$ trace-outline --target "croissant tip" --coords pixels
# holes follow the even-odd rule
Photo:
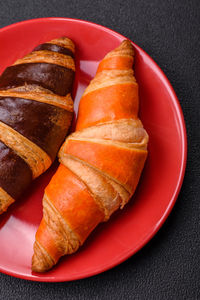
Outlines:
[[[45,271],[43,267],[44,266],[40,264],[42,263],[39,263],[38,259],[35,253],[34,253],[32,257],[32,271],[35,272],[43,272]]]
[[[131,46],[132,48],[132,44],[130,40],[126,39],[121,42],[121,47],[123,45],[127,46]]]
[[[34,253],[32,257],[32,271],[34,272],[41,273],[45,272],[49,270],[53,267],[55,263],[52,259],[39,243],[36,241],[35,240],[34,247]]]
[[[61,37],[57,39],[64,42],[66,41],[71,42],[73,44],[75,43],[72,41],[73,40],[68,37],[64,36]]]
[[[131,41],[130,41],[126,39],[127,40],[123,40],[118,48],[119,49],[130,49],[128,50],[134,51],[133,45],[132,45]]]
[[[32,267],[31,267],[33,272],[39,273],[43,273],[51,269],[52,267],[52,266],[44,264],[40,261],[38,260],[36,255],[34,254],[32,258]]]

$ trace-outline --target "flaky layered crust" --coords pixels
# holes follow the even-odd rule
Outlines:
[[[66,135],[71,122],[73,111],[73,102],[71,98],[71,93],[75,70],[74,56],[75,48],[73,43],[70,39],[63,37],[37,46],[32,52],[24,57],[19,59],[11,66],[7,67],[0,77],[0,213],[6,211],[9,205],[19,198],[32,180],[47,170],[55,158],[58,150]]]
[[[138,95],[138,86],[132,68],[134,57],[134,52],[131,43],[126,40],[119,47],[107,54],[100,63],[95,77],[86,89],[80,101],[78,119],[75,132],[68,137],[59,152],[60,166],[45,190],[43,208],[44,216],[37,232],[32,263],[32,270],[39,272],[43,272],[51,268],[61,256],[75,252],[83,243],[90,233],[100,222],[107,221],[117,208],[123,208],[135,191],[147,156],[147,150],[148,136],[138,117],[139,100]]]

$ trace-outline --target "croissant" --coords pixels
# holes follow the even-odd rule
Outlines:
[[[0,77],[0,214],[7,210],[8,206],[20,197],[32,180],[47,170],[53,161],[66,135],[72,119],[73,111],[73,102],[70,94],[72,87],[75,72],[74,55],[74,44],[69,38],[59,38],[40,45],[22,59],[18,59],[12,66],[7,67]]]
[[[43,272],[55,265],[61,256],[75,252],[83,243],[91,232],[100,222],[107,221],[117,208],[123,208],[132,196],[136,188],[147,156],[148,135],[144,129],[141,122],[138,118],[138,87],[132,68],[134,56],[134,51],[131,43],[126,39],[119,47],[107,54],[100,63],[95,77],[86,89],[80,101],[78,118],[75,132],[68,137],[59,151],[60,166],[45,190],[43,201],[43,218],[36,234],[36,239],[34,245],[34,254],[32,260],[32,269],[37,272]]]

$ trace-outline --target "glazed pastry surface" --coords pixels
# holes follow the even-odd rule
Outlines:
[[[17,60],[12,66],[7,67],[0,77],[0,214],[7,210],[8,206],[20,197],[32,180],[47,170],[55,158],[60,146],[64,139],[71,123],[73,112],[73,103],[70,92],[71,93],[75,70],[74,56],[75,48],[73,43],[70,39],[63,37],[38,46],[29,54],[22,58]]]
[[[75,252],[84,242],[93,229],[101,222],[108,220],[115,210],[123,207],[132,196],[138,183],[147,155],[148,135],[138,117],[139,100],[138,95],[138,86],[133,71],[134,51],[130,41],[124,40],[119,47],[107,54],[100,63],[95,77],[86,89],[80,101],[78,119],[75,132],[66,139],[59,152],[60,166],[45,190],[43,201],[43,218],[36,234],[32,264],[32,269],[37,272],[47,271],[55,265],[61,256]]]

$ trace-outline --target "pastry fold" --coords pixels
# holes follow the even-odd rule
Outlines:
[[[134,76],[134,72],[132,68],[134,60],[134,51],[131,43],[126,39],[119,47],[107,54],[100,63],[95,77],[86,89],[80,101],[76,131],[66,139],[59,152],[60,166],[45,190],[43,201],[43,218],[36,235],[36,240],[34,246],[34,253],[32,261],[32,269],[37,272],[42,272],[46,271],[55,265],[61,256],[75,252],[80,247],[91,232],[100,222],[107,221],[116,209],[123,208],[133,195],[139,180],[147,155],[148,135],[138,117],[139,100],[138,93],[138,85]]]
[[[19,198],[32,180],[46,171],[54,160],[70,126],[73,114],[73,102],[71,96],[72,86],[75,73],[75,69],[74,56],[75,48],[73,43],[69,38],[63,37],[38,46],[29,54],[24,57],[19,59],[11,66],[7,67],[0,77],[0,213],[6,211],[9,205]]]

